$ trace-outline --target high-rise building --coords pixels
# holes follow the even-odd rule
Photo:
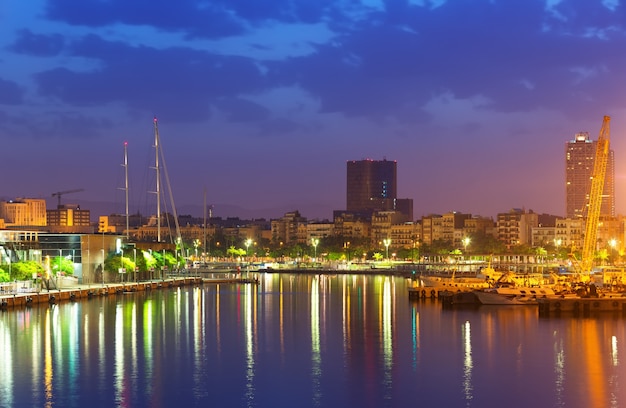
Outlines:
[[[373,210],[378,210],[389,209],[389,203],[397,198],[397,165],[396,161],[378,160],[371,160],[352,161],[347,161],[347,211],[360,212],[370,212]]]
[[[588,132],[581,132],[576,134],[574,139],[566,143],[565,155],[566,175],[566,218],[577,218],[584,217],[589,201],[589,196],[594,165],[597,142],[590,139]],[[610,150],[606,170],[605,182],[603,189],[601,210],[600,215],[604,217],[615,217],[615,194],[614,157],[613,150]]]

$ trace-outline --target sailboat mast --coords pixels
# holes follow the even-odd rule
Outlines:
[[[158,122],[156,116],[154,118],[154,133],[155,139],[154,143],[155,151],[155,159],[156,181],[157,210],[157,242],[161,242],[161,214],[160,205],[161,201],[160,182],[159,154],[159,145]]]
[[[125,204],[126,226],[126,238],[128,242],[129,236],[129,193],[128,170],[127,142],[124,142],[124,164],[123,164],[125,171]]]
[[[207,224],[207,217],[206,198],[206,194],[207,192],[205,187],[204,191],[203,210],[203,218],[204,216],[203,225],[203,253],[207,254],[207,234],[206,230]]]

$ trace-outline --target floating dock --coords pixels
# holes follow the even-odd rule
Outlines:
[[[115,294],[148,291],[155,289],[170,288],[188,285],[198,285],[214,283],[224,284],[227,283],[258,283],[258,280],[247,278],[222,278],[215,279],[195,277],[181,277],[161,280],[153,281],[118,283],[111,284],[70,287],[60,289],[44,290],[37,292],[23,292],[12,294],[7,294],[0,296],[0,309],[44,303],[54,304],[66,301],[76,301],[80,299],[86,299],[98,296],[106,296]]]
[[[584,315],[595,313],[605,313],[609,312],[618,313],[626,315],[626,297],[622,294],[616,294],[600,297],[562,297],[538,298],[539,316],[547,316],[563,314]]]

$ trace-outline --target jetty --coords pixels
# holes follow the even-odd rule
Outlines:
[[[217,284],[258,284],[258,279],[239,277],[207,278],[197,277],[173,277],[160,280],[104,284],[78,285],[74,287],[65,287],[58,289],[41,289],[33,292],[19,291],[12,293],[0,293],[0,310],[16,307],[27,306],[35,304],[55,304],[68,301],[77,301],[81,299],[89,299],[94,297],[137,292],[142,292],[161,289],[192,285]]]
[[[539,311],[539,315],[543,317],[565,315],[583,316],[595,314],[611,312],[626,315],[626,295],[621,293],[607,294],[601,297],[561,297],[539,298],[537,300]]]

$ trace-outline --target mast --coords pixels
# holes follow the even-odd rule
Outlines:
[[[154,138],[155,158],[156,181],[157,211],[157,242],[161,242],[161,215],[160,204],[161,200],[160,183],[159,153],[159,145],[158,122],[156,115],[154,118],[154,132],[155,140]]]
[[[203,253],[207,254],[207,235],[206,231],[207,223],[207,218],[206,197],[206,187],[204,190],[203,211]]]
[[[129,192],[128,169],[127,142],[124,142],[124,161],[123,166],[125,170],[125,204],[126,226],[126,236],[127,242],[129,239]]]

